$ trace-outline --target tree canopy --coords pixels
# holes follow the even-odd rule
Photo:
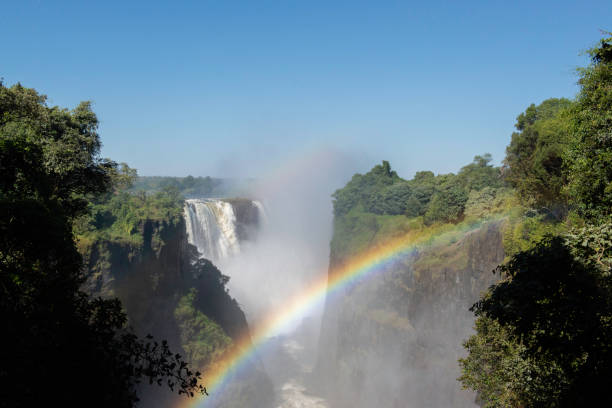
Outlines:
[[[45,404],[68,406],[131,407],[137,399],[136,386],[142,380],[166,384],[182,393],[192,394],[204,390],[198,383],[199,373],[193,373],[179,355],[172,353],[165,342],[156,342],[151,338],[139,339],[126,327],[126,317],[117,299],[91,299],[79,289],[84,281],[82,261],[75,244],[72,229],[75,218],[88,212],[88,197],[110,191],[113,180],[120,181],[121,171],[114,162],[99,157],[101,142],[97,131],[98,121],[88,102],[82,103],[72,110],[46,106],[46,97],[18,84],[9,88],[0,83],[0,312],[3,318],[3,332],[0,338],[0,379],[3,385],[0,394],[0,407],[27,407]]]
[[[592,62],[588,67],[578,70],[580,90],[574,106],[571,110],[570,130],[572,135],[567,153],[569,173],[568,177],[569,183],[568,190],[574,199],[575,204],[582,215],[592,220],[612,214],[612,154],[612,58],[610,50],[612,46],[612,33],[606,33],[608,37],[601,39],[598,46],[589,51]]]
[[[550,99],[537,106],[533,104],[517,118],[517,129],[507,150],[505,176],[515,188],[523,203],[553,214],[557,226],[538,228],[538,221],[533,217],[525,221],[519,231],[525,237],[540,229],[548,232],[539,240],[523,243],[498,270],[503,280],[493,287],[471,308],[477,315],[476,334],[463,344],[470,354],[460,361],[463,374],[460,379],[464,385],[477,391],[483,407],[566,407],[611,405],[612,397],[607,388],[612,377],[612,215],[612,59],[610,55],[612,37],[601,39],[599,46],[589,51],[592,65],[580,70],[580,91],[576,100]]]
[[[424,216],[425,223],[444,222],[455,222],[462,219],[470,191],[479,191],[485,187],[498,188],[504,185],[499,169],[491,165],[492,158],[489,153],[482,156],[475,156],[473,162],[463,167],[457,174],[435,175],[429,171],[417,172],[412,180],[405,180],[399,177],[386,160],[364,175],[356,174],[346,186],[333,194],[335,216],[344,216],[352,210],[381,215],[404,215],[408,217]]]
[[[564,215],[567,209],[567,200],[563,192],[567,179],[564,167],[564,150],[568,143],[567,122],[567,116],[563,114],[573,104],[567,99],[550,98],[537,105],[531,104],[526,110],[517,117],[516,127],[517,131],[512,134],[511,141],[506,150],[505,167],[505,177],[517,191],[519,196],[524,204],[546,208],[550,212],[558,216]]]

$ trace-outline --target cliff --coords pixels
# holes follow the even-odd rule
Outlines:
[[[369,279],[328,300],[324,313],[314,385],[336,407],[445,407],[474,407],[474,394],[462,390],[456,379],[459,375],[457,359],[465,354],[461,344],[472,332],[474,318],[469,309],[483,291],[497,280],[492,270],[504,259],[502,221],[491,221],[454,239],[418,249],[401,262],[378,272],[375,278]],[[345,254],[332,245],[331,270],[336,262],[342,262]]]
[[[196,248],[188,243],[184,220],[146,219],[139,223],[133,234],[137,239],[110,239],[102,235],[96,239],[84,239],[79,246],[87,269],[88,278],[84,288],[94,296],[111,297],[116,296],[121,300],[129,319],[130,326],[140,335],[152,334],[156,339],[166,339],[173,350],[187,357],[194,367],[206,373],[206,366],[231,346],[232,341],[248,333],[248,327],[245,316],[236,301],[230,297],[225,288],[227,279],[209,260],[199,259]],[[180,398],[156,386],[152,388],[144,386],[142,393],[142,407],[170,406]],[[259,388],[254,397],[265,399],[272,391],[267,376],[256,366],[252,378],[243,378],[239,389]]]
[[[263,220],[261,218],[263,214],[261,207],[258,207],[258,202],[244,198],[229,198],[222,200],[231,204],[236,218],[236,231],[238,238],[241,242],[252,240],[254,240]]]

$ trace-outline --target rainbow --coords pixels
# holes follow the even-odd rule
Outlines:
[[[207,369],[204,380],[209,396],[192,399],[185,399],[181,405],[185,407],[204,407],[208,398],[222,392],[223,385],[247,363],[256,360],[257,352],[273,337],[283,332],[285,328],[307,315],[308,311],[325,300],[325,298],[364,279],[405,258],[418,249],[453,242],[465,233],[478,229],[486,222],[492,222],[492,218],[469,223],[465,222],[451,227],[447,226],[429,229],[426,233],[420,232],[410,233],[377,246],[354,257],[350,261],[330,270],[327,276],[313,282],[289,301],[283,308],[265,319],[247,335],[237,341],[222,359]],[[494,219],[503,218],[499,216]]]

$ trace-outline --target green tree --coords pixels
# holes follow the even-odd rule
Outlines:
[[[474,157],[473,162],[461,168],[458,174],[459,180],[460,182],[468,193],[473,190],[479,191],[486,187],[495,188],[503,187],[503,182],[501,178],[500,169],[490,164],[493,159],[490,153],[486,153],[482,156],[478,155]]]
[[[592,219],[612,214],[612,153],[612,51],[612,33],[607,33],[608,37],[601,40],[598,47],[593,48],[589,52],[592,62],[590,66],[579,70],[580,78],[578,82],[581,88],[575,104],[571,110],[571,120],[570,124],[571,140],[567,155],[567,160],[569,164],[569,185],[568,190],[582,216]]]
[[[587,227],[562,235],[549,235],[534,244],[520,245],[507,263],[499,267],[504,279],[492,288],[472,309],[477,315],[476,333],[465,345],[469,352],[468,358],[461,360],[464,386],[475,389],[487,406],[500,406],[505,395],[510,395],[520,406],[549,407],[610,406],[612,401],[608,388],[612,374],[612,169],[612,50],[612,37],[602,39],[597,47],[589,51],[592,61],[590,66],[580,70],[580,92],[575,103],[553,99],[531,106],[517,118],[517,129],[507,150],[506,177],[518,191],[523,203],[547,207],[562,220],[567,209],[576,210],[579,220],[574,213],[570,222],[580,225],[586,222]],[[533,219],[522,223],[521,241],[539,231],[559,231],[558,224],[544,225]],[[510,365],[521,368],[510,377],[503,372]]]
[[[113,192],[117,192],[122,191],[128,189],[132,187],[137,177],[137,170],[129,167],[126,163],[121,163],[118,165],[113,167],[109,173],[111,179],[111,183],[113,187]]]
[[[525,380],[525,375],[529,370],[529,364],[523,356],[524,348],[508,331],[495,320],[485,317],[481,317],[476,320],[475,327],[478,334],[469,338],[463,345],[469,353],[467,357],[459,360],[463,375],[457,380],[462,381],[464,388],[478,390],[478,399],[482,407],[489,408],[522,407],[523,403],[521,397],[526,387]]]
[[[548,237],[531,249],[514,255],[508,263],[498,268],[506,277],[472,308],[480,319],[491,319],[500,325],[517,347],[524,347],[519,356],[528,363],[522,369],[523,387],[512,387],[515,380],[497,376],[492,381],[501,382],[514,389],[522,389],[520,398],[526,406],[545,407],[607,406],[612,403],[612,396],[607,390],[612,373],[612,223],[591,226],[563,237]],[[487,381],[481,378],[474,379],[473,373],[485,370],[486,365],[475,368],[463,362],[464,384],[484,394],[489,390]],[[467,343],[470,355],[466,361],[474,362],[486,358],[482,351],[469,345],[487,339],[488,333],[477,325],[477,335]],[[505,356],[494,368],[501,370],[509,362]],[[497,348],[495,353],[502,353],[503,349]],[[503,395],[498,393],[493,399]]]
[[[428,206],[424,217],[424,221],[429,224],[436,222],[453,222],[461,219],[468,197],[466,189],[462,184],[462,180],[457,176],[453,174],[440,176],[439,184]]]
[[[118,300],[91,299],[79,289],[84,281],[82,260],[75,246],[72,229],[76,217],[85,214],[88,208],[87,196],[105,193],[111,189],[113,179],[129,179],[132,174],[124,167],[118,170],[115,163],[99,158],[100,142],[97,132],[98,121],[89,103],[82,103],[71,111],[45,105],[46,98],[35,91],[18,85],[8,88],[0,82],[0,311],[3,321],[3,331],[0,337],[0,379],[2,386],[0,393],[0,407],[27,407],[49,404],[58,406],[131,407],[137,399],[137,385],[142,380],[166,384],[182,393],[191,393],[203,390],[198,384],[199,373],[191,372],[180,356],[171,353],[165,342],[157,343],[150,338],[140,339],[126,329],[126,317]]]
[[[440,175],[432,179],[427,177],[415,177],[411,182],[416,188],[417,184],[421,189],[427,186],[433,181],[433,193],[430,200],[418,200],[426,204],[424,215],[424,221],[429,224],[435,222],[453,222],[460,221],[463,217],[466,204],[471,191],[479,191],[485,188],[497,188],[503,185],[499,168],[491,166],[492,156],[487,153],[482,156],[478,155],[474,157],[473,162],[461,168],[457,175],[452,174]]]
[[[353,208],[360,206],[364,209],[370,210],[376,201],[374,197],[386,187],[390,186],[397,182],[401,181],[396,172],[392,170],[388,161],[383,161],[381,165],[377,165],[369,172],[363,175],[356,173],[345,187],[334,192],[333,197],[334,214],[340,216],[346,214]]]
[[[405,215],[409,217],[415,217],[424,215],[427,210],[427,207],[435,191],[436,185],[436,179],[432,171],[421,171],[416,173],[412,180],[409,181],[411,189],[411,194],[405,205]]]
[[[369,198],[368,209],[375,214],[385,214],[396,215],[405,214],[409,200],[412,196],[413,192],[408,182],[398,182],[385,188],[381,191],[375,193]]]
[[[505,167],[505,177],[516,190],[521,200],[525,205],[538,207],[546,209],[557,218],[564,216],[567,210],[567,199],[562,192],[567,182],[563,158],[568,145],[567,119],[565,113],[572,104],[569,100],[563,98],[559,99],[552,98],[544,101],[539,105],[531,105],[517,117],[516,129],[506,150]]]

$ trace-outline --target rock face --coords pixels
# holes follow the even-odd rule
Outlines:
[[[265,213],[262,205],[259,201],[242,198],[232,198],[223,200],[231,204],[236,218],[236,233],[240,242],[255,240],[257,233],[265,218]]]
[[[248,334],[248,325],[244,314],[235,300],[230,297],[224,287],[224,278],[211,262],[200,258],[196,248],[188,243],[186,227],[184,220],[175,225],[160,221],[145,221],[139,228],[140,239],[130,242],[99,240],[81,249],[89,276],[83,288],[94,296],[117,297],[121,300],[128,316],[130,326],[140,335],[152,334],[155,338],[168,340],[172,350],[188,357],[185,341],[189,342],[188,350],[199,347],[198,342],[202,342],[201,350],[206,350],[212,355],[223,350],[211,350],[200,333],[187,334],[195,330],[189,321],[181,321],[177,316],[177,308],[181,299],[193,291],[196,295],[192,305],[193,313],[202,313],[219,327],[219,336],[227,336],[234,340]],[[177,396],[157,386],[143,390],[141,407],[171,407],[177,400]],[[252,371],[253,378],[246,379],[256,384],[259,391],[254,393],[254,398],[262,397],[265,401],[272,390],[268,377],[256,368]]]
[[[459,371],[457,359],[464,355],[462,343],[472,332],[474,317],[469,309],[483,291],[496,281],[497,277],[491,272],[504,258],[500,221],[486,224],[466,234],[455,242],[416,251],[403,261],[379,273],[376,278],[365,281],[327,302],[322,325],[318,362],[313,382],[334,407],[432,407],[474,407],[474,394],[461,389],[458,381]],[[331,263],[338,262],[332,253]]]
[[[119,297],[128,314],[131,324],[138,332],[163,333],[175,331],[169,326],[173,309],[174,296],[181,291],[189,249],[185,238],[184,224],[170,225],[162,222],[146,221],[140,227],[139,233],[142,237],[142,244],[100,240],[93,243],[85,249],[83,254],[88,276],[85,286],[86,291],[95,296],[109,297],[114,296]]]
[[[195,248],[187,242],[184,222],[174,225],[156,221],[145,221],[141,227],[142,244],[138,244],[108,241],[97,241],[84,250],[84,259],[88,272],[88,278],[85,284],[86,291],[94,296],[110,297],[115,296],[120,299],[127,312],[131,324],[138,332],[157,333],[165,338],[172,339],[175,331],[172,321],[177,299],[198,283],[198,279],[194,275],[193,260],[197,258]],[[214,320],[233,338],[237,338],[243,333],[248,331],[246,320],[237,303],[224,291],[217,290],[209,296],[215,300],[207,306],[206,315],[215,315]],[[205,288],[208,292],[213,289]]]

